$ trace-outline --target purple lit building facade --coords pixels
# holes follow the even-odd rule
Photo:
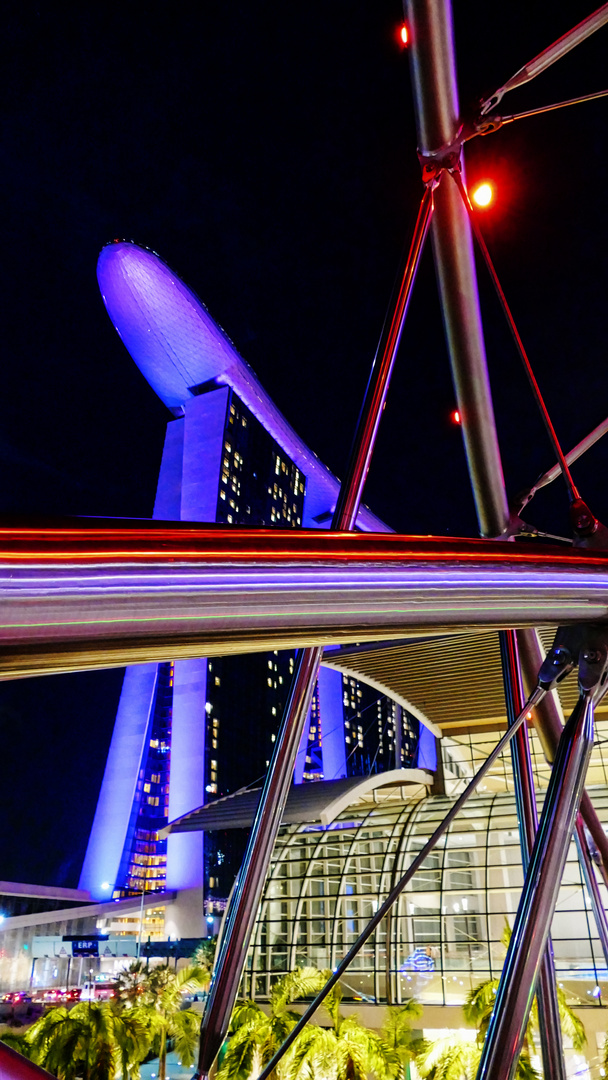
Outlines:
[[[159,840],[158,833],[168,822],[213,798],[259,781],[266,769],[289,687],[294,655],[284,652],[145,665],[127,668],[109,755],[79,886],[100,899],[146,891],[174,890],[190,896],[192,912],[219,905],[230,888],[241,845],[235,836],[203,838],[201,833],[181,833]],[[156,255],[133,244],[116,243],[102,249],[97,273],[106,308],[121,338],[145,377],[174,415],[167,428],[154,511],[154,519],[223,523],[238,526],[294,528],[328,526],[339,484],[286,422],[249,368],[197,298]],[[427,734],[418,720],[379,692],[326,666],[322,668],[295,768],[295,783],[363,774],[415,763],[430,765]],[[363,507],[357,525],[364,530],[387,531],[387,527]]]

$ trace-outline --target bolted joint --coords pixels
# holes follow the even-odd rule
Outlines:
[[[573,500],[570,506],[570,517],[571,525],[576,535],[583,536],[590,536],[598,529],[598,522],[583,499],[579,497]]]
[[[462,143],[459,136],[456,141],[435,151],[418,151],[418,158],[420,163],[423,183],[427,185],[434,180],[438,180],[442,172],[460,170],[460,159]]]

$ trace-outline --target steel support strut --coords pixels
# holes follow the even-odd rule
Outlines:
[[[594,918],[606,964],[608,965],[608,920],[595,874],[594,862],[591,857],[588,840],[585,832],[584,821],[579,813],[576,823],[575,838],[580,864],[592,907]]]
[[[553,763],[564,725],[559,702],[555,691],[548,693],[534,711],[534,724],[546,758],[549,763]],[[537,675],[545,659],[545,653],[536,630],[532,629],[519,629],[516,633],[521,664],[524,677],[524,685],[531,689],[536,683]],[[580,812],[599,853],[600,859],[599,870],[608,889],[608,839],[590,798],[588,792],[584,791],[581,801]]]
[[[549,936],[541,964],[537,992],[540,1037],[544,1080],[565,1080],[566,1075],[562,1041],[552,944]],[[538,826],[538,819],[527,725],[523,722],[510,744],[523,869],[526,875]],[[499,634],[508,723],[512,725],[523,708],[525,700],[522,683],[516,632],[512,630],[504,630]]]
[[[507,528],[509,517],[488,376],[480,313],[470,225],[466,211],[453,184],[443,183],[437,191],[433,237],[433,244],[443,317],[475,504],[482,536],[498,536]],[[455,145],[454,158],[458,159],[460,147],[457,141],[460,126],[451,14],[449,0],[405,0],[404,7],[410,38],[411,65],[419,149],[423,161],[431,162],[436,154]]]
[[[579,700],[561,736],[500,982],[482,1053],[477,1080],[512,1080],[516,1070],[541,964],[547,941],[569,846],[577,816],[593,744],[594,708],[606,691],[608,676],[608,636],[603,628],[587,624],[558,630],[552,648],[540,670],[538,684],[545,690],[551,689],[579,664]]]
[[[516,1070],[542,959],[545,949],[593,743],[593,700],[589,694],[583,694],[564,730],[552,772],[538,831],[511,938],[477,1075],[477,1080],[511,1080]]]
[[[471,795],[497,759],[505,749],[524,722],[528,710],[541,700],[545,692],[542,688],[537,688],[530,697],[518,717],[496,745],[488,757],[450,809],[433,834],[414,858],[404,875],[393,887],[388,895],[340,963],[334,970],[330,978],[314,1000],[306,1010],[273,1057],[260,1073],[258,1080],[267,1080],[282,1058],[333,988],[338,982],[350,964],[390,910],[409,882],[436,846]]]
[[[244,968],[251,936],[272,852],[283,814],[297,755],[323,652],[322,647],[303,650],[297,654],[291,689],[243,862],[230,902],[220,949],[202,1023],[197,1077],[206,1078],[226,1036]],[[399,285],[394,294],[383,329],[358,421],[346,475],[341,487],[331,527],[335,531],[354,531],[372,454],[417,270],[433,212],[433,183],[426,186]]]

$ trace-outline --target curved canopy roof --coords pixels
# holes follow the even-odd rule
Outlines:
[[[283,824],[319,823],[327,827],[345,810],[380,802],[390,801],[405,802],[422,798],[433,784],[433,775],[421,768],[392,770],[364,777],[358,776],[329,781],[319,781],[291,786],[282,820]],[[260,788],[242,790],[208,803],[173,821],[158,834],[163,838],[175,832],[206,831],[251,827],[260,797]]]
[[[161,399],[178,416],[184,404],[201,387],[213,384],[230,386],[253,414],[307,477],[307,491],[305,525],[313,525],[316,518],[334,508],[340,483],[306,445],[277,408],[251,368],[241,357],[228,337],[193,291],[153,252],[130,242],[117,242],[105,246],[99,256],[97,272],[99,285],[108,314],[124,344],[147,381]],[[384,523],[363,506],[356,524],[366,531],[391,531]]]
[[[493,731],[505,728],[507,722],[498,633],[494,630],[480,630],[474,633],[445,634],[416,640],[371,643],[326,650],[322,663],[369,684],[403,704],[433,730],[449,736]],[[572,711],[578,697],[577,680],[573,678],[561,683],[558,689],[563,710],[567,715]],[[554,637],[555,628],[545,627],[540,632],[543,644],[548,650]],[[601,704],[597,711],[608,711],[608,705]]]

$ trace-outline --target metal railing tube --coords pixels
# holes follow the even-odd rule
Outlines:
[[[539,1030],[544,1080],[567,1080],[563,1048],[552,943],[549,935],[540,970],[537,991]],[[510,745],[523,868],[526,874],[538,826],[538,818],[527,725],[523,722]],[[499,634],[508,722],[510,726],[522,710],[525,699],[522,682],[516,631],[506,629]]]
[[[559,890],[564,866],[577,814],[593,743],[594,704],[590,694],[582,694],[565,728],[559,745],[521,898],[481,1057],[477,1080],[512,1080],[516,1070]]]

